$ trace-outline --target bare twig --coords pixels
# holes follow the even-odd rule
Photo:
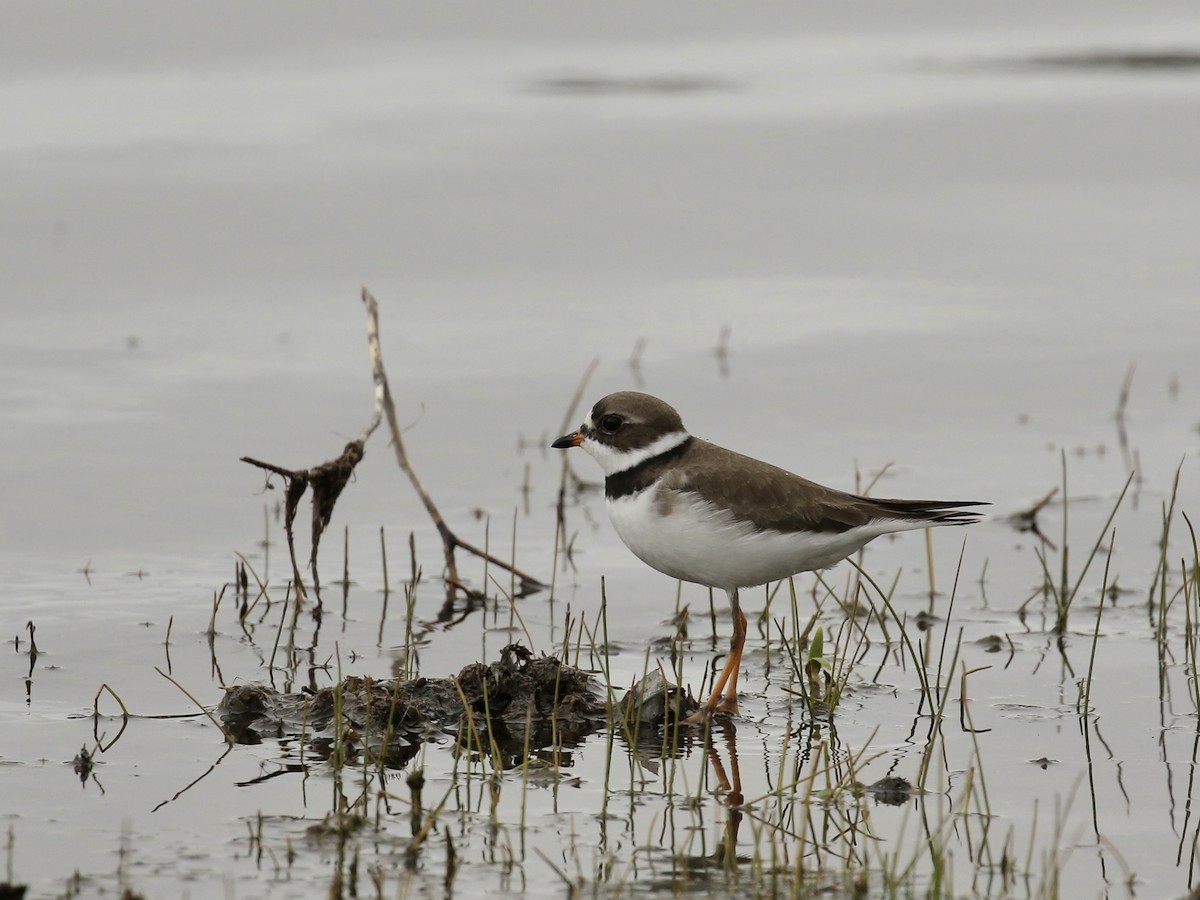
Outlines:
[[[213,725],[219,729],[226,742],[232,745],[235,741],[230,731],[202,704],[172,676],[164,672],[156,666],[155,671],[179,689],[210,721]]]
[[[562,453],[562,472],[556,508],[556,526],[559,532],[560,546],[566,548],[570,546],[566,531],[565,510],[568,479],[572,479],[577,490],[585,483],[571,469],[569,458],[570,454]],[[559,429],[559,434],[566,434],[575,418],[577,410],[591,377],[600,361],[596,356],[587,366],[575,391]]]
[[[94,699],[93,718],[94,732],[97,748],[100,752],[105,752],[119,740],[127,726],[130,718],[130,714],[122,699],[111,687],[104,683],[99,688]],[[105,745],[98,731],[100,718],[99,703],[101,694],[107,691],[120,707],[122,712],[122,724],[116,736]]]
[[[461,539],[449,528],[427,491],[423,488],[408,458],[383,364],[378,331],[378,303],[365,286],[362,291],[362,299],[367,311],[369,348],[376,388],[376,410],[372,422],[363,433],[368,436],[378,424],[381,413],[386,414],[398,465],[409,479],[442,539],[447,571],[447,583],[453,587],[460,585],[454,553],[460,548],[519,577],[528,587],[541,587],[540,581],[512,565]]]

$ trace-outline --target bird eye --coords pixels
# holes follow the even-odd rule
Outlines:
[[[623,426],[624,422],[622,416],[611,414],[603,417],[600,423],[603,430],[609,433],[615,433]]]

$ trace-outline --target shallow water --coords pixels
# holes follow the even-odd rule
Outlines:
[[[269,741],[224,752],[221,734],[155,666],[211,707],[230,683],[323,688],[343,673],[388,678],[403,653],[409,532],[425,576],[415,592],[420,673],[445,677],[519,639],[548,654],[579,638],[565,619],[596,626],[604,577],[612,684],[621,690],[668,653],[677,586],[638,564],[618,542],[594,496],[568,511],[578,570],[557,572],[554,589],[518,601],[524,629],[500,606],[444,627],[438,538],[378,433],[336,511],[320,557],[326,583],[339,579],[348,527],[350,591],[328,588],[321,627],[302,614],[294,658],[271,661],[287,572],[271,495],[241,454],[300,468],[334,456],[367,423],[372,403],[359,285],[380,297],[383,350],[414,466],[455,530],[549,581],[560,457],[548,449],[587,363],[601,359],[585,397],[638,385],[675,403],[693,432],[846,489],[891,463],[875,493],[990,499],[995,515],[977,528],[933,534],[936,611],[943,614],[962,552],[953,616],[926,633],[934,659],[961,636],[969,708],[976,735],[959,729],[956,675],[926,795],[902,807],[866,806],[873,838],[854,843],[878,895],[891,858],[929,878],[928,833],[946,841],[954,894],[1038,895],[1056,870],[1070,896],[1181,896],[1196,879],[1190,807],[1197,727],[1182,601],[1160,622],[1147,606],[1172,479],[1183,460],[1169,546],[1168,599],[1178,590],[1197,504],[1200,181],[1200,70],[1087,63],[1097,51],[1197,51],[1200,19],[1187,5],[1014,8],[965,17],[949,4],[804,13],[780,6],[758,22],[691,10],[586,19],[535,8],[519,23],[481,6],[465,21],[392,12],[340,22],[302,6],[156,16],[130,2],[64,32],[53,3],[13,11],[0,36],[0,159],[10,176],[0,215],[0,460],[0,616],[11,639],[0,703],[0,810],[12,836],[11,875],[35,896],[110,895],[124,884],[149,896],[308,896],[329,889],[338,845],[308,832],[332,809],[335,781],[327,762],[262,780],[297,763],[296,747]],[[444,743],[424,750],[425,804],[448,803],[410,871],[406,771],[371,801],[381,818],[354,837],[360,891],[376,866],[384,892],[444,893],[451,844],[453,890],[562,895],[562,873],[586,890],[787,891],[799,856],[814,878],[837,878],[850,843],[821,833],[798,846],[799,792],[778,790],[828,751],[862,783],[895,774],[915,781],[929,731],[912,665],[875,642],[855,669],[831,730],[813,728],[789,699],[789,668],[775,624],[751,635],[734,744],[747,805],[737,837],[738,873],[701,863],[735,819],[717,787],[716,762],[698,746],[669,761],[594,738],[554,769],[504,775],[493,815],[485,762],[458,761]],[[1109,581],[1123,589],[1101,619],[1088,718],[1078,714],[1105,559],[1092,563],[1060,652],[1040,596],[1039,541],[1004,521],[1060,484],[1067,458],[1070,571],[1077,574],[1133,466],[1139,475],[1119,511]],[[908,535],[871,545],[864,562],[910,618],[929,604],[924,540]],[[207,639],[213,596],[232,575],[238,551],[271,583],[271,614],[246,633],[228,596]],[[713,638],[706,591],[684,587],[691,615],[682,676],[696,691],[730,627],[719,599]],[[70,760],[94,741],[92,701],[106,683],[135,716],[81,789]],[[106,744],[120,729],[119,707],[105,694],[98,729]],[[1045,536],[1062,545],[1061,494],[1040,516]],[[384,616],[379,528],[385,528],[392,590]],[[811,616],[812,576],[796,579],[801,625]],[[1123,439],[1113,412],[1133,364]],[[834,634],[846,617],[828,605],[820,623]],[[723,734],[713,744],[727,775],[733,756]],[[852,571],[843,565],[826,577],[840,594]],[[785,593],[768,614],[791,628]],[[462,561],[464,578],[484,586],[483,567]],[[28,621],[40,652],[30,671]]]

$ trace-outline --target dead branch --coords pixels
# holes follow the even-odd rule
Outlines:
[[[449,528],[427,491],[422,486],[408,458],[384,368],[378,332],[378,303],[365,286],[362,291],[362,299],[367,311],[369,348],[376,387],[376,412],[367,434],[380,422],[380,409],[386,415],[392,437],[392,443],[398,465],[408,478],[434,524],[443,543],[447,574],[446,582],[453,589],[464,590],[459,579],[454,552],[460,548],[509,572],[521,579],[527,589],[543,587],[542,582],[512,565],[460,538]]]
[[[455,550],[460,548],[521,578],[523,591],[531,591],[544,587],[541,581],[460,538],[448,527],[429,494],[425,491],[409,461],[402,437],[383,364],[378,325],[378,303],[369,291],[363,287],[362,299],[367,311],[367,334],[375,391],[375,400],[372,418],[357,439],[347,444],[340,456],[308,469],[291,469],[246,456],[241,460],[284,478],[286,483],[285,506],[285,530],[292,567],[298,608],[304,596],[304,588],[295,552],[293,525],[300,500],[311,485],[312,491],[312,537],[309,564],[312,573],[315,595],[320,603],[320,585],[317,561],[320,539],[332,516],[336,502],[364,455],[365,443],[379,426],[386,415],[398,464],[411,482],[441,537],[445,554],[447,574],[446,582],[451,590],[467,590],[460,585],[455,559]]]

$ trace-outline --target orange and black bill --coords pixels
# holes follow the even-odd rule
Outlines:
[[[578,430],[561,437],[555,440],[551,445],[552,448],[561,449],[566,449],[579,446],[584,441],[585,437],[582,431]]]

